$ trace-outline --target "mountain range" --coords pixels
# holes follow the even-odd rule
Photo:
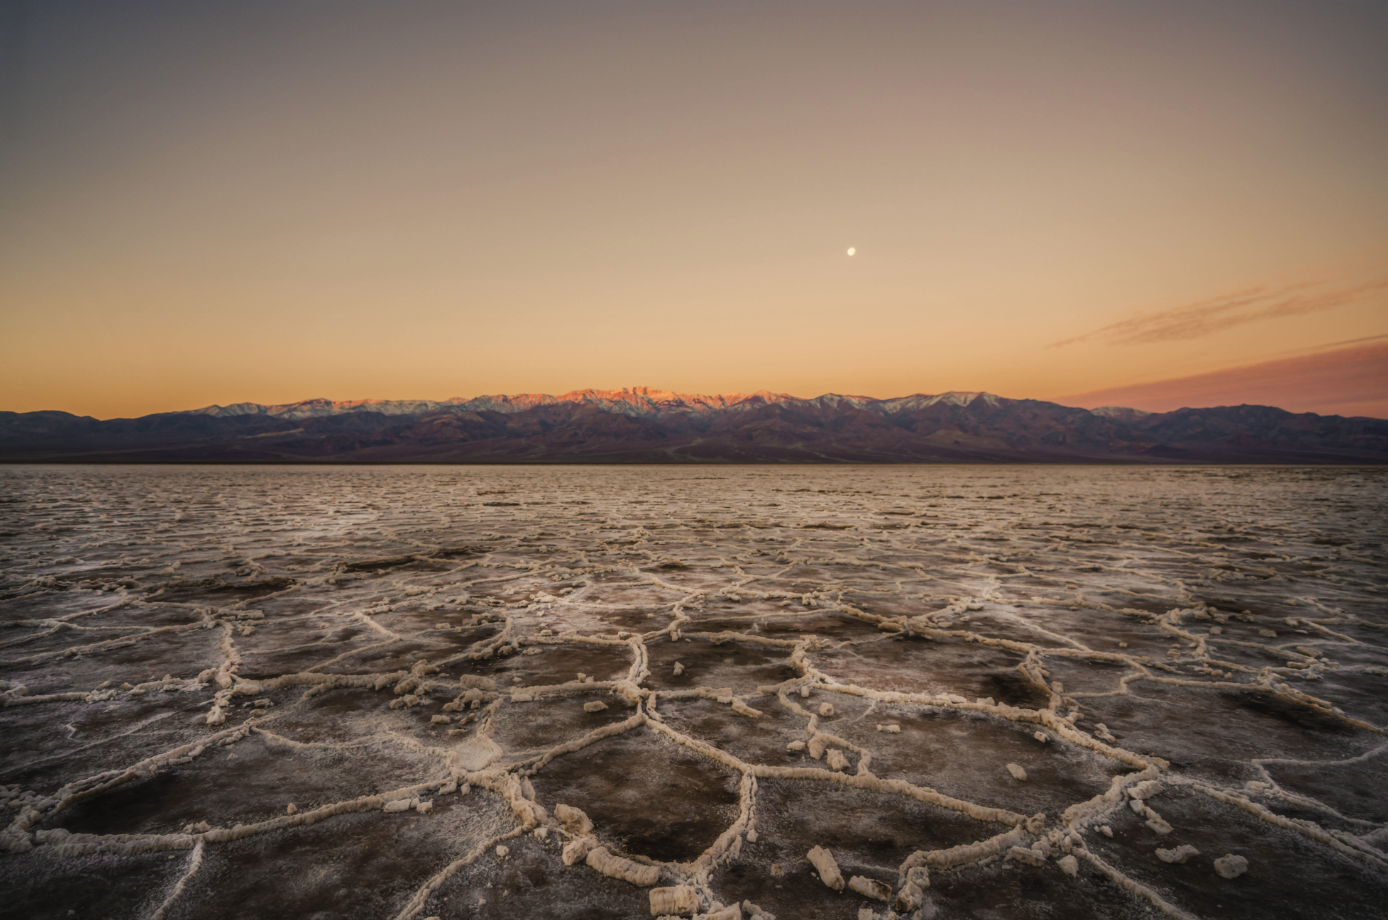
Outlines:
[[[1292,413],[1273,407],[1248,405],[1151,413],[1116,406],[1091,410],[971,391],[881,399],[831,394],[805,399],[764,391],[751,394],[689,395],[640,387],[613,391],[581,390],[558,396],[535,394],[485,396],[434,401],[334,401],[318,399],[273,406],[247,403],[103,421],[58,411],[0,412],[0,462],[501,462],[505,463],[642,462],[1015,462],[1388,463],[1388,420]]]

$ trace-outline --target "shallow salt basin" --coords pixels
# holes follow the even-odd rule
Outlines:
[[[658,914],[726,918],[1367,917],[1388,904],[1388,565],[1388,472],[1381,469],[1110,467],[8,467],[0,468],[0,917],[648,917]]]

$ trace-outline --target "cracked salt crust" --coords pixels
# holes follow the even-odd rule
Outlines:
[[[0,727],[21,742],[0,753],[0,799],[11,814],[0,838],[5,888],[26,904],[64,861],[186,854],[177,872],[149,885],[153,917],[212,916],[238,878],[285,916],[325,895],[292,862],[250,854],[350,822],[366,860],[403,857],[387,883],[363,888],[337,913],[408,918],[459,915],[462,879],[500,887],[466,907],[478,916],[511,916],[530,897],[623,915],[785,917],[823,908],[848,916],[927,915],[984,904],[976,873],[1043,873],[1054,908],[1075,916],[1098,910],[1094,885],[1111,885],[1133,915],[1219,916],[1217,884],[1236,885],[1243,903],[1314,906],[1325,916],[1349,916],[1383,900],[1388,819],[1376,805],[1388,672],[1382,621],[1384,478],[1380,471],[1121,469],[384,469],[308,470],[11,468],[0,473],[8,503],[0,647]],[[900,852],[885,866],[858,826],[901,815]],[[1221,808],[1244,816],[1238,854],[1208,825]],[[419,838],[406,848],[367,842],[403,831]],[[795,820],[766,810],[768,801],[800,802]],[[80,886],[64,886],[55,903],[83,904]],[[222,866],[280,867],[272,877]]]

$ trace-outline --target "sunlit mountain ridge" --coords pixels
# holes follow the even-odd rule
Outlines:
[[[1086,409],[978,392],[952,392],[885,399],[829,394],[807,399],[772,393],[698,395],[639,388],[460,398],[441,401],[316,399],[274,406],[246,403],[125,419],[100,420],[58,412],[0,413],[0,460],[54,462],[510,462],[523,463],[622,462],[1055,462],[1388,463],[1388,420],[1291,413],[1268,405],[1205,408],[1153,413],[1119,407]]]

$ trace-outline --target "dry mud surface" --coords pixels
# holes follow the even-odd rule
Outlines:
[[[596,918],[664,915],[726,918],[1361,918],[1381,915],[1388,898],[1388,641],[1385,470],[1260,468],[202,468],[0,467],[0,916],[34,918]]]

